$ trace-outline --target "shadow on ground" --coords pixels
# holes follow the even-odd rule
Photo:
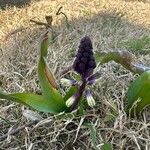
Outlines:
[[[130,2],[141,2],[146,3],[150,3],[150,1],[148,0],[125,0],[123,1]]]
[[[28,4],[32,1],[30,0],[0,0],[0,8],[5,9],[6,6],[12,6],[10,7],[14,6],[19,7],[23,7],[23,6]]]
[[[56,34],[55,42],[50,45],[50,52],[48,60],[51,69],[58,67],[59,70],[64,66],[68,66],[68,64],[72,63],[79,41],[84,35],[89,35],[93,42],[94,47],[94,51],[114,51],[122,48],[121,43],[131,38],[138,37],[142,35],[150,35],[150,30],[141,26],[134,24],[123,18],[124,14],[112,12],[103,12],[96,15],[89,15],[83,18],[75,19],[69,22],[70,26],[68,29],[63,19],[61,26],[53,27]],[[6,50],[10,52],[9,62],[6,70],[7,74],[0,76],[1,81],[2,79],[3,86],[6,90],[15,91],[20,91],[19,87],[15,89],[15,84],[11,86],[8,86],[8,82],[13,83],[17,83],[27,91],[37,92],[39,89],[35,87],[37,80],[36,72],[36,68],[38,57],[39,51],[38,53],[40,38],[40,36],[46,31],[42,28],[38,27],[31,30],[26,30],[26,32],[17,34],[10,37],[10,44],[13,44],[12,47]],[[28,131],[28,134],[30,134],[30,139],[32,143],[35,143],[33,148],[44,149],[62,149],[65,145],[67,140],[69,146],[73,141],[75,137],[76,131],[77,126],[73,123],[68,125],[62,132],[59,131],[66,125],[62,123],[62,128],[59,125],[56,121],[55,126],[55,133],[57,137],[55,141],[49,143],[49,140],[54,138],[52,134],[47,134],[54,130],[50,127],[41,126],[40,129],[34,129],[32,132]],[[110,108],[102,102],[104,97],[107,99],[111,99],[110,95],[120,95],[120,89],[125,89],[127,87],[122,85],[129,83],[130,79],[128,76],[120,79],[115,77],[118,75],[113,73],[110,68],[110,74],[114,75],[112,79],[114,82],[106,83],[109,88],[106,95],[104,89],[97,86],[98,96],[95,91],[95,97],[101,96],[97,102],[97,108],[95,108],[96,111],[92,112],[93,109],[87,110],[87,114],[95,114],[96,117],[92,116],[90,118],[86,118],[86,123],[95,122],[99,118],[104,119]],[[89,136],[89,132],[85,133],[85,130],[89,131],[88,130],[85,125],[85,128],[81,128],[75,143],[70,145],[78,149],[80,146],[82,150],[92,149],[92,145]],[[124,136],[118,132],[114,133],[109,131],[102,131],[97,128],[96,130],[98,135],[102,136],[101,138],[105,139],[106,141],[111,139],[111,135],[113,135],[112,141],[113,145],[116,150],[121,148],[119,144],[124,140]],[[15,148],[14,145],[18,146],[18,142],[19,140],[20,146],[24,146],[25,136],[19,132],[15,137],[11,139],[9,143],[5,144],[5,142],[1,144],[1,149],[8,149]],[[131,149],[130,145],[137,148],[135,143],[134,145],[134,139],[127,138],[124,144],[123,148]],[[0,122],[0,126],[5,128],[6,124],[8,130],[14,123],[8,124],[5,122]],[[12,76],[12,72],[17,72],[23,76],[25,80],[16,74],[14,78]],[[7,132],[2,128],[0,132],[0,136]],[[18,110],[13,108],[10,113],[14,111],[19,112],[21,108],[19,106]],[[112,125],[105,123],[105,128],[111,128]],[[120,85],[115,86],[114,83],[119,80]],[[12,118],[18,120],[16,113]],[[140,60],[148,64],[148,60]],[[102,80],[105,81],[107,80],[104,75]],[[21,126],[21,123],[18,122],[17,126]],[[22,123],[27,121],[26,120],[22,120]],[[144,145],[140,146],[144,149]],[[127,124],[126,129],[129,128]],[[109,139],[107,138],[109,134]],[[66,147],[67,150],[67,144]]]

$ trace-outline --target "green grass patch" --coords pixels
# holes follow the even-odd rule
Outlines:
[[[147,54],[149,51],[148,46],[149,48],[150,42],[150,37],[148,36],[144,36],[146,35],[142,36],[139,38],[130,39],[127,41],[123,43],[123,47],[125,47],[127,49],[132,51],[136,53],[138,52],[139,53],[143,53],[144,55],[145,51]]]

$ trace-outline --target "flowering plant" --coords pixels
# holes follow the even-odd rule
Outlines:
[[[110,61],[114,61],[122,65],[127,69],[135,73],[141,74],[131,85],[127,93],[128,99],[127,113],[130,109],[133,113],[133,107],[136,101],[136,107],[135,109],[137,113],[142,110],[146,106],[150,104],[150,68],[139,65],[132,63],[132,59],[130,53],[125,51],[111,52],[102,55],[99,53],[94,54],[92,50],[92,42],[88,36],[83,37],[80,42],[79,48],[72,66],[71,68],[81,76],[80,81],[72,80],[64,78],[61,79],[61,82],[71,86],[64,96],[61,95],[57,84],[55,79],[53,75],[50,71],[47,65],[46,61],[48,45],[49,40],[48,35],[48,31],[44,36],[44,37],[41,43],[39,63],[38,64],[38,76],[39,82],[41,87],[42,95],[39,95],[31,93],[22,93],[8,94],[4,92],[0,91],[0,98],[14,101],[31,107],[39,111],[53,113],[70,112],[78,108],[79,104],[83,97],[84,92],[85,92],[87,103],[90,107],[94,107],[95,101],[90,91],[89,86],[93,84],[98,77],[100,76],[99,72],[92,74],[97,65],[101,65]]]

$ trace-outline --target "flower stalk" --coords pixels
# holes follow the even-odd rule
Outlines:
[[[76,71],[79,75],[80,73],[81,79],[81,85],[79,86],[79,90],[70,98],[66,101],[67,106],[71,106],[69,107],[70,111],[71,111],[77,108],[78,105],[80,100],[81,99],[84,92],[87,84],[93,84],[94,80],[93,78],[90,82],[88,79],[93,73],[93,69],[94,70],[96,66],[95,57],[94,59],[92,48],[93,50],[91,39],[87,36],[86,36],[81,39],[78,51],[76,57],[74,61],[73,66],[74,71]]]
[[[85,89],[86,85],[87,82],[84,80],[79,88],[78,92],[75,94],[75,98],[74,103],[70,106],[69,110],[72,111],[77,108],[79,102],[82,96]]]

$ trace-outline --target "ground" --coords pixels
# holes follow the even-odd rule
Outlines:
[[[81,0],[77,1],[71,0],[57,0],[53,1],[45,0],[33,1],[25,6],[21,6],[21,8],[17,8],[17,6],[7,7],[4,9],[0,9],[0,84],[1,88],[8,92],[31,92],[40,93],[40,87],[38,86],[37,71],[37,65],[39,54],[39,47],[42,35],[45,33],[45,28],[31,23],[30,19],[45,22],[45,15],[53,15],[53,28],[57,36],[54,42],[50,44],[48,59],[49,67],[56,76],[58,82],[60,81],[59,72],[65,67],[69,66],[73,61],[80,39],[85,35],[90,36],[93,43],[94,52],[104,52],[122,50],[126,49],[124,43],[141,37],[150,35],[150,5],[149,1],[127,0],[86,0],[88,1]],[[93,150],[95,145],[99,150],[103,143],[107,142],[111,143],[114,150],[150,150],[150,112],[148,107],[140,114],[135,118],[128,117],[125,112],[126,100],[126,93],[129,85],[137,76],[126,70],[121,66],[112,62],[94,70],[102,73],[101,77],[91,89],[97,105],[93,108],[88,108],[83,116],[56,116],[44,113],[39,113],[43,119],[41,125],[35,125],[28,126],[13,135],[9,135],[0,141],[0,150],[13,149],[25,149],[58,150],[62,149],[75,150]],[[6,100],[0,99],[0,138],[14,129],[30,122],[32,122],[23,115],[24,110],[29,108]],[[149,52],[150,44],[143,48],[149,53],[132,51],[128,48],[134,55],[134,61],[140,63],[150,66],[150,56]],[[56,12],[61,5],[62,11],[68,16],[69,27],[67,27],[65,19],[63,15],[56,16]],[[93,142],[93,138],[90,134],[94,132],[96,137],[96,142]]]

